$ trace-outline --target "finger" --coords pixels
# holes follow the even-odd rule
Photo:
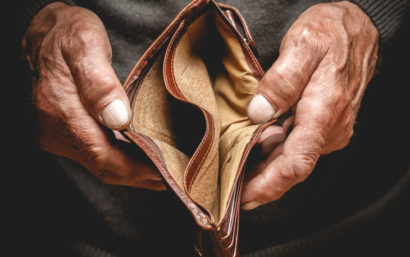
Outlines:
[[[165,190],[165,186],[162,179],[153,164],[139,151],[134,151],[130,152],[116,146],[110,145],[102,145],[103,152],[87,154],[88,156],[84,158],[77,156],[72,159],[77,159],[81,158],[80,163],[103,182],[108,184],[129,186],[154,190]],[[90,155],[95,157],[89,158]]]
[[[291,29],[287,36],[285,37],[281,47],[281,53],[277,60],[267,72],[260,82],[254,97],[248,107],[248,117],[256,124],[265,122],[277,118],[288,111],[297,101],[300,97],[313,72],[325,55],[326,51],[317,44],[313,43],[315,40],[307,30],[304,30],[299,33],[296,29]]]
[[[262,132],[257,142],[260,146],[261,150],[261,154],[263,158],[264,158],[270,154],[274,149],[274,148],[285,140],[285,134],[283,128],[280,126],[272,125],[274,126],[270,126]]]
[[[249,165],[249,169],[247,172],[245,179],[245,184],[249,184],[247,183],[252,180],[263,172],[269,164],[281,154],[283,150],[283,146],[284,142],[276,144],[272,147],[270,153],[262,158],[258,160],[255,161],[257,162],[249,163],[252,165]]]
[[[165,186],[161,177],[158,171],[153,164],[144,153],[133,145],[122,142],[115,142],[122,145],[112,144],[106,147],[106,152],[101,156],[102,162],[97,165],[102,168],[102,170],[107,171],[107,174],[102,177],[102,180],[107,183],[125,185],[142,188],[158,190],[164,190]]]
[[[265,140],[274,135],[281,134],[283,134],[283,128],[280,126],[276,125],[272,125],[268,127],[260,134],[260,135],[258,139],[257,143],[263,143]]]
[[[129,102],[120,82],[115,73],[111,65],[111,49],[106,32],[102,25],[89,26],[77,31],[73,39],[64,47],[63,52],[74,78],[76,84],[78,88],[79,94],[85,107],[92,115],[97,120],[110,129],[123,129],[129,123],[130,117],[130,111]]]
[[[55,154],[60,155],[73,160],[79,163],[102,181],[109,184],[123,185],[154,190],[164,190],[165,186],[157,170],[152,163],[144,153],[133,145],[121,141],[113,142],[106,136],[95,121],[91,120],[88,124],[88,129],[93,136],[79,133],[72,125],[68,124],[64,134],[58,132],[62,129],[53,126],[49,127],[42,127],[43,132],[39,135],[38,144],[40,148]],[[79,126],[84,127],[80,123]],[[90,142],[90,137],[93,142]],[[126,148],[125,144],[129,145]]]
[[[251,180],[262,172],[270,162],[274,159],[281,153],[285,136],[283,132],[283,128],[279,126],[273,125],[265,129],[261,134],[258,140],[253,152],[247,165],[248,166],[246,175],[245,182],[246,183]]]
[[[296,116],[292,115],[290,116],[284,121],[283,126],[283,130],[285,135],[289,133],[291,130],[294,123],[294,119],[295,117]]]
[[[325,142],[324,137],[325,132],[321,127],[320,117],[322,117],[322,107],[315,113],[315,109],[318,105],[313,105],[309,108],[305,101],[301,103],[311,115],[307,117],[296,114],[295,121],[295,125],[293,129],[286,140],[281,154],[268,165],[263,172],[256,176],[245,186],[242,198],[243,209],[248,210],[255,208],[261,205],[278,199],[294,185],[306,179],[312,171],[320,155],[323,146]]]
[[[135,181],[129,180],[118,175],[112,172],[106,170],[102,170],[99,175],[97,175],[98,178],[105,183],[113,185],[127,186],[141,188],[158,191],[162,191],[166,190],[166,187],[163,181],[152,180],[144,181]]]

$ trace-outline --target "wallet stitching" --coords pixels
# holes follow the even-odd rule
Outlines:
[[[181,97],[182,98],[187,102],[189,102],[188,101],[177,86],[176,87],[177,83],[175,79],[174,72],[174,62],[173,62],[175,54],[176,54],[176,48],[180,41],[183,35],[183,30],[187,31],[186,30],[185,23],[184,21],[180,24],[181,28],[177,30],[177,36],[173,39],[172,40],[170,49],[171,53],[171,56],[167,58],[169,60],[171,71],[171,77],[173,84],[170,85],[172,85],[172,89],[176,90]],[[171,83],[168,83],[168,77],[166,76],[164,76],[165,79],[168,85],[169,84]],[[174,47],[172,44],[175,42]]]
[[[222,3],[218,3],[219,6],[223,8],[225,8],[234,12],[237,17],[239,18],[241,27],[242,27],[245,33],[245,35],[249,43],[250,44],[251,44],[254,49],[256,49],[256,45],[254,40],[251,34],[248,26],[244,18],[237,8],[236,8],[233,6],[227,5]]]
[[[206,150],[205,154],[201,156],[201,159],[197,159],[197,157],[202,150],[204,146],[206,141],[213,141],[214,139],[215,133],[212,133],[214,128],[214,123],[212,117],[207,110],[194,103],[190,102],[190,103],[195,105],[203,111],[205,118],[209,123],[209,128],[206,129],[204,137],[191,159],[186,170],[187,178],[184,182],[185,186],[188,191],[191,191],[192,185],[195,178],[200,170],[200,168],[207,157],[211,148],[212,148],[212,143]],[[183,35],[183,31],[186,31],[188,24],[182,21],[179,29],[175,32],[176,36],[172,39],[171,39],[169,51],[171,51],[166,53],[166,60],[170,63],[170,67],[171,71],[170,76],[172,80],[172,83],[169,83],[167,74],[165,74],[164,79],[168,85],[171,85],[173,89],[177,91],[184,99],[187,103],[188,101],[177,86],[176,87],[177,83],[174,74],[174,63],[173,61],[176,53],[176,49]],[[193,168],[192,164],[198,162],[197,169],[190,173],[190,168]],[[171,53],[171,56],[168,54]]]
[[[179,29],[175,32],[176,36],[172,39],[171,39],[169,51],[166,54],[165,60],[170,64],[170,76],[172,80],[172,83],[169,83],[167,74],[165,74],[164,78],[166,85],[170,85],[187,103],[188,101],[177,86],[176,87],[177,83],[174,74],[174,62],[173,62],[176,52],[177,46],[181,39],[183,35],[183,31],[186,30],[186,25],[185,21],[182,21]],[[210,139],[207,137],[211,134],[210,140],[213,141],[213,133],[207,128],[204,135],[203,139],[192,157],[186,169],[186,178],[187,178],[184,182],[185,188],[189,191],[191,190],[193,182],[209,152],[211,147],[208,148],[205,153],[200,160],[197,167],[199,167],[193,172],[189,172],[191,167],[193,167],[192,164],[197,162],[197,157],[202,150],[204,146],[206,141]],[[195,105],[204,112],[208,113],[206,110],[195,104]],[[214,125],[212,121],[209,121],[210,127],[214,128]],[[207,114],[204,113],[205,119],[208,120]],[[171,51],[171,56],[168,55]],[[188,102],[192,104],[192,102]]]
[[[248,56],[252,61],[254,65],[254,68],[255,66],[260,73],[260,68],[256,61],[254,56],[252,52],[246,44],[241,43],[240,45],[242,46],[242,49],[246,51]],[[236,33],[233,33],[238,39],[239,37]],[[243,42],[243,38],[241,36],[241,38]],[[241,40],[239,41],[241,42]],[[246,59],[246,56],[245,57]],[[252,71],[252,68],[251,69]]]
[[[190,177],[189,180],[190,180],[189,191],[191,190],[193,183],[198,173],[201,169],[202,168],[200,168],[205,160],[208,156],[209,152],[212,147],[213,144],[211,142],[211,144],[208,148],[205,153],[202,157],[199,162],[198,167]],[[204,147],[205,141],[205,139],[209,139],[207,137],[208,132],[210,134],[210,138],[209,141],[213,141],[214,139],[215,133],[211,133],[213,132],[210,130],[215,128],[212,120],[209,123],[210,126],[209,131],[206,132],[203,140],[198,148],[198,151],[195,152],[194,156],[199,154],[200,150]]]
[[[179,188],[175,190],[177,193],[193,215],[196,221],[199,222],[204,217],[200,215],[202,211],[198,206],[194,206],[194,202],[175,182],[174,178],[169,173],[165,163],[161,161],[162,153],[153,150],[155,149],[159,151],[158,147],[149,137],[142,139],[137,139],[138,142],[143,145],[145,149],[152,157],[157,165],[161,168],[160,170],[164,171],[165,175],[171,182],[172,188]],[[183,19],[194,11],[193,8],[203,5],[203,1],[193,1],[186,7],[185,12],[175,19],[164,34],[155,42],[153,47],[146,52],[143,57],[144,59],[135,69],[131,76],[125,81],[135,80],[134,76],[143,69],[148,64],[158,47],[161,47],[169,38],[171,33],[175,32],[175,28],[180,24],[176,23]],[[263,74],[263,70],[261,69],[254,56],[250,52],[249,45],[244,45],[243,38],[241,37],[242,41],[241,42],[242,50],[247,53],[249,58],[245,58],[249,60],[248,65],[252,68],[256,68],[256,72],[252,69],[253,72]],[[238,254],[236,250],[237,244],[230,246],[235,248],[233,254],[231,249],[219,249],[224,253],[228,252],[234,255]],[[219,242],[218,235],[214,232],[215,241]],[[256,133],[259,129],[254,132],[250,141],[252,141]],[[235,241],[237,240],[238,234],[236,230]],[[222,221],[226,221],[226,216],[225,214]],[[238,221],[235,223],[239,223],[239,217],[237,217]],[[203,221],[201,225],[206,225]],[[167,81],[166,76],[163,80]],[[239,36],[234,33],[237,38]],[[209,152],[211,147],[207,149]],[[205,142],[201,142],[200,147],[203,143]],[[247,149],[248,145],[244,148]],[[214,156],[217,157],[218,153]],[[206,157],[201,161],[203,162]],[[129,86],[132,82],[128,84]],[[149,142],[144,142],[149,140]],[[151,149],[152,146],[154,149]],[[153,144],[153,146],[149,145]]]
[[[258,78],[260,74],[261,75],[263,76],[263,71],[256,60],[255,59],[253,52],[250,50],[250,46],[247,44],[246,43],[243,37],[233,26],[230,22],[224,22],[224,24],[230,28],[230,30],[237,39],[239,39],[240,45],[241,45],[243,50],[245,49],[247,53],[248,54],[244,57],[248,60],[247,56],[250,57],[251,60],[253,64],[251,68],[252,71],[255,67],[258,72]],[[222,13],[222,19],[226,18],[226,16]],[[218,5],[217,3],[218,8],[220,11],[221,12],[223,12]],[[246,22],[245,25],[247,26]],[[232,30],[233,28],[233,32]]]
[[[239,33],[235,33],[235,29],[234,27],[232,32],[232,26],[229,22],[227,25],[226,21],[224,24],[231,28],[230,30],[237,39],[238,37],[241,46],[243,47],[240,47],[248,53],[244,55],[247,60],[250,58],[252,62],[253,64],[251,68],[251,70],[254,70],[255,67],[259,74],[258,75],[258,78],[260,74],[261,75],[263,76],[263,70],[262,70],[254,56],[253,52],[250,50],[249,45],[246,44],[246,42],[244,42],[244,38]],[[248,56],[249,58],[247,58]],[[249,63],[248,64],[249,66]]]
[[[163,69],[165,85],[166,87],[167,85],[171,86],[171,89],[175,90],[178,95],[179,93],[179,97],[186,102],[188,102],[184,95],[182,93],[176,85],[177,84],[174,75],[173,60],[175,55],[177,42],[179,42],[179,41],[182,36],[182,31],[185,27],[185,21],[181,21],[180,25],[179,23],[179,28],[175,31],[174,35],[171,39],[164,57],[163,66],[164,64]],[[166,63],[170,63],[170,67],[171,69],[170,74],[173,84],[169,82],[166,70]],[[169,56],[169,52],[171,52],[171,56]]]
[[[171,73],[170,75],[173,83],[172,88],[176,90],[179,94],[183,96],[182,92],[175,86],[177,85],[174,74],[174,63],[169,60],[173,60],[176,53],[176,48],[180,40],[183,35],[182,30],[186,30],[186,26],[185,22],[182,22],[181,28],[177,30],[177,36],[171,40],[176,44],[171,44],[170,50],[171,52],[171,56],[167,58],[170,63]],[[206,151],[206,153],[202,157],[199,162],[196,170],[192,173],[188,173],[189,169],[194,162],[190,162],[187,168],[187,173],[189,177],[187,175],[187,180],[185,180],[185,186],[190,192],[195,178],[201,169],[200,168],[207,157],[212,146],[212,144]],[[241,44],[241,48],[246,51],[246,53],[251,59],[255,67],[259,68],[252,53],[248,47],[242,43]],[[205,141],[204,139],[198,147],[197,151],[194,154],[191,160],[195,160],[202,149],[204,147]],[[211,140],[213,141],[215,136],[210,130],[206,130],[204,137],[206,139],[210,131],[212,136]],[[237,34],[230,29],[231,33],[237,38],[239,38]],[[245,136],[241,136],[233,144],[234,146],[239,139]],[[164,79],[168,82],[167,76],[164,76]],[[210,125],[214,125],[211,118]],[[202,109],[207,112],[206,110],[198,106],[201,110]],[[244,39],[240,38],[240,42]],[[227,154],[227,150],[224,154],[225,155]]]
[[[189,13],[187,12],[192,12],[192,9],[200,6],[202,1],[193,1],[184,8],[185,10],[181,15],[176,17],[172,22],[172,23],[157,40],[154,41],[152,46],[142,55],[141,59],[142,61],[137,63],[125,81],[126,86],[128,83],[127,89],[132,83],[131,78],[134,78],[134,81],[149,62],[150,60],[164,43],[165,43],[178,25],[177,21],[185,19]]]

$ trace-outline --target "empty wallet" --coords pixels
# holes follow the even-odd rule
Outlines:
[[[255,45],[243,18],[237,10],[230,6],[212,1],[198,0],[189,3],[166,28],[141,57],[124,83],[124,87],[130,100],[132,115],[132,123],[121,133],[143,150],[156,166],[167,185],[183,203],[192,215],[196,224],[197,243],[194,250],[201,256],[238,256],[238,233],[241,189],[243,181],[245,164],[250,152],[262,131],[272,122],[261,125],[253,125],[247,116],[247,107],[263,74],[262,70],[255,56]],[[206,236],[208,244],[203,243]],[[203,245],[211,245],[210,249]]]

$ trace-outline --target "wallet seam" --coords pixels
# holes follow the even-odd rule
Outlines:
[[[169,81],[167,72],[164,72],[164,78],[166,85],[171,86],[170,91],[174,90],[178,92],[178,93],[184,101],[194,105],[201,110],[204,115],[208,125],[202,140],[187,166],[184,177],[185,190],[189,192],[191,191],[193,183],[203,163],[207,157],[212,147],[212,143],[215,137],[214,128],[215,130],[215,125],[211,114],[205,109],[194,103],[188,101],[188,100],[178,88],[174,73],[174,59],[176,52],[177,47],[179,44],[182,37],[186,31],[188,24],[184,20],[174,34],[177,34],[171,39],[169,47],[167,49],[164,59],[164,64],[167,62],[170,68],[170,72],[169,76],[172,81]],[[199,154],[204,147],[206,147],[206,142],[211,142],[205,153],[199,157],[201,159],[197,159]],[[191,168],[196,166],[192,166],[193,163],[197,164],[198,168],[191,173]],[[166,70],[166,66],[165,64],[162,70]]]

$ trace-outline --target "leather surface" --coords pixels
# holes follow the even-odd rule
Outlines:
[[[220,256],[238,256],[238,242],[240,197],[246,160],[259,135],[270,124],[252,125],[246,114],[247,105],[251,99],[263,72],[254,54],[256,47],[243,18],[235,8],[212,1],[192,1],[177,16],[165,30],[153,43],[137,63],[124,83],[124,87],[130,99],[133,115],[131,125],[122,133],[143,150],[156,166],[170,189],[174,191],[192,215],[197,225],[198,244],[195,246],[199,255]],[[204,232],[212,245],[212,251],[202,244]]]

